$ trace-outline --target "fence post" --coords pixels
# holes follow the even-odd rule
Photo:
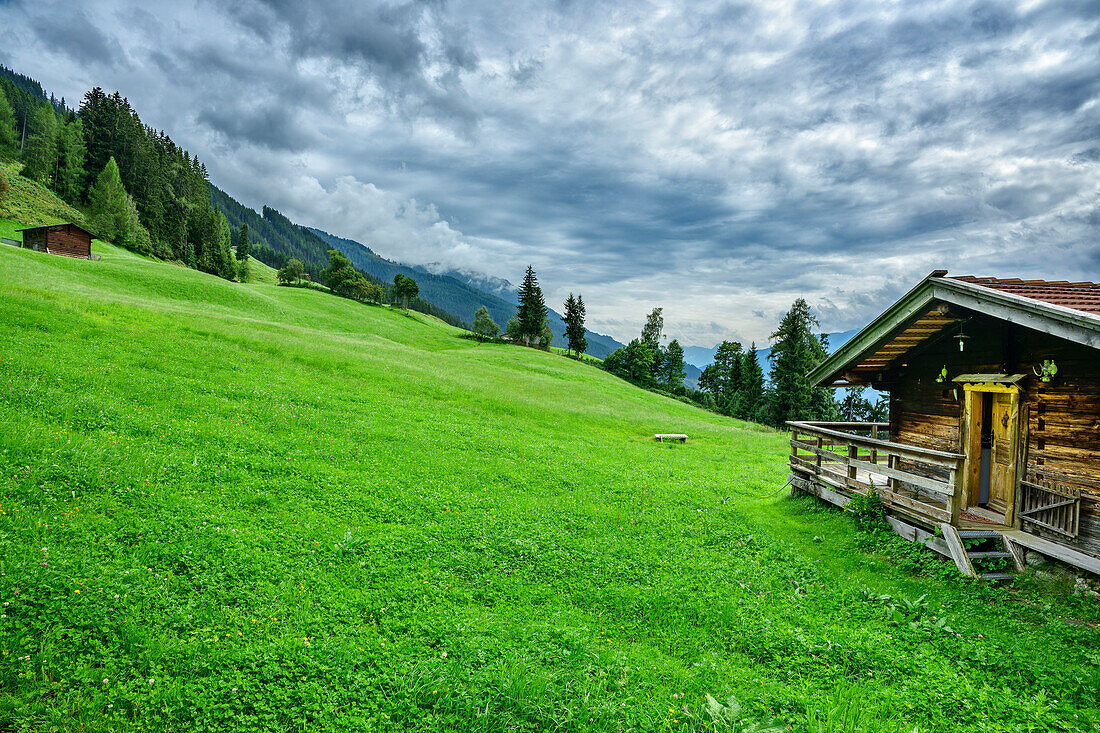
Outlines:
[[[849,489],[856,490],[855,484],[854,483],[857,477],[857,468],[850,462],[858,457],[858,446],[850,443],[847,451],[849,462],[847,474],[849,481]]]
[[[953,487],[950,503],[951,525],[958,526],[961,510],[963,491],[965,487],[964,482],[964,473],[961,469],[957,460],[955,464],[950,470],[949,477],[949,483]]]

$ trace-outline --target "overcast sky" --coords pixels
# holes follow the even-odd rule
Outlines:
[[[830,332],[862,325],[934,268],[964,274],[1081,279],[1100,279],[1100,2],[641,2],[365,2],[281,0],[225,2],[0,2],[0,60],[72,103],[95,85],[126,95],[147,124],[163,129],[205,162],[213,182],[249,206],[273,205],[297,221],[359,240],[394,260],[483,272],[518,282],[527,263],[534,264],[552,306],[571,290],[585,293],[590,327],[626,340],[634,336],[652,305],[664,306],[667,331],[684,342],[709,346],[726,337],[764,341],[793,298],[806,296]]]

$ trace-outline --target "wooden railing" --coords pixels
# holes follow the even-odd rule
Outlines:
[[[1029,480],[1019,480],[1019,515],[1026,529],[1030,529],[1029,524],[1033,524],[1053,532],[1075,539],[1079,534],[1081,494],[1080,490],[1045,479],[1032,476]]]
[[[786,423],[791,431],[790,468],[795,474],[824,484],[847,494],[866,494],[873,485],[887,506],[904,514],[938,523],[947,522],[957,525],[962,499],[962,467],[965,455],[922,448],[879,439],[879,434],[888,430],[887,423],[792,422]]]

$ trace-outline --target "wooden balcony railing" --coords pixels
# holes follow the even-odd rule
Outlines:
[[[795,474],[824,484],[845,494],[866,494],[873,485],[886,505],[899,512],[928,521],[957,524],[962,500],[961,482],[964,455],[922,448],[879,439],[879,434],[888,430],[887,423],[791,422],[787,423],[791,431],[790,468]]]

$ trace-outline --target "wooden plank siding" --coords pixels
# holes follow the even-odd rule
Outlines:
[[[87,259],[91,257],[91,235],[80,227],[70,224],[56,225],[32,228],[23,230],[23,247],[53,254]]]
[[[88,233],[70,225],[47,229],[47,249],[49,253],[73,257],[87,258],[91,256],[90,246],[91,238]]]
[[[1029,374],[1020,386],[1020,418],[1024,432],[1019,479],[1035,476],[1081,491],[1080,520],[1076,539],[1056,534],[1023,519],[1021,529],[1100,558],[1100,352],[1093,348],[955,307],[963,318],[962,331],[969,337],[961,354],[955,339],[948,337],[927,346],[918,355],[895,362],[876,385],[890,390],[890,440],[929,449],[963,453],[963,389],[949,381],[937,383],[936,378],[946,365],[949,378],[964,373]],[[1045,360],[1054,360],[1059,371],[1048,385],[1039,381],[1031,371]],[[920,472],[918,467],[901,462],[899,469]]]

